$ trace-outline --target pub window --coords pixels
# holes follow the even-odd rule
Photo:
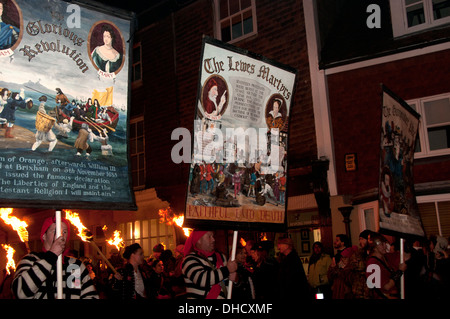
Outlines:
[[[222,41],[232,43],[244,39],[257,33],[256,14],[255,0],[215,0],[216,16],[216,37]]]
[[[450,194],[444,194],[440,195],[420,196],[417,199],[421,220],[427,237],[431,235],[439,235],[446,238],[450,238]]]
[[[450,154],[450,93],[408,101],[408,104],[420,114],[421,118],[419,126],[419,137],[416,141],[415,154],[415,158]]]
[[[143,116],[139,118],[130,120],[129,144],[130,146],[131,171],[132,177],[132,184],[134,189],[141,189],[145,188],[145,177],[146,173],[145,168],[145,144],[144,125],[144,121]]]
[[[149,219],[147,220],[138,220],[131,222],[124,223],[119,225],[119,229],[124,236],[124,241],[127,246],[136,243],[140,244],[146,257],[152,255],[152,250],[154,246],[161,243],[165,248],[165,249],[174,251],[175,247],[175,241],[174,228],[164,223],[160,223],[158,219]]]
[[[424,30],[448,23],[450,22],[450,0],[390,0],[391,15],[391,19],[393,27],[394,37],[408,34]]]

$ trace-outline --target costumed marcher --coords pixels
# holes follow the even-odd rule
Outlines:
[[[226,260],[224,254],[215,251],[215,241],[213,231],[206,231],[194,230],[186,241],[184,249],[184,253],[185,257],[182,264],[182,271],[184,276],[186,287],[186,297],[189,299],[226,299],[227,295],[225,280],[229,279],[233,280],[236,274],[237,266],[237,261]]]
[[[62,299],[98,299],[99,297],[88,271],[83,263],[79,260],[75,258],[67,256],[69,249],[66,245],[70,235],[70,223],[65,219],[61,218],[61,231],[62,235],[56,238],[56,225],[54,217],[50,217],[45,220],[42,227],[40,238],[43,244],[43,252],[32,252],[26,255],[18,264],[12,285],[12,290],[17,299],[57,299],[57,288],[56,267],[58,256],[62,254],[63,258],[62,282],[63,290]],[[76,269],[79,270],[79,278],[72,272]]]

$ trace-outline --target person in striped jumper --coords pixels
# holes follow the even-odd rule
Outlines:
[[[194,230],[186,241],[184,249],[184,259],[182,263],[182,274],[183,272],[186,288],[186,298],[191,299],[227,299],[227,287],[225,281],[236,279],[237,261],[227,260],[224,254],[215,251],[215,244],[214,233],[211,231],[206,231]]]
[[[56,269],[57,259],[59,255],[63,254],[63,273],[62,284],[63,290],[62,299],[99,299],[97,291],[86,267],[81,261],[75,258],[67,256],[68,250],[65,243],[69,240],[70,224],[66,219],[61,218],[61,231],[62,235],[56,238],[56,227],[55,218],[50,217],[45,220],[41,230],[42,252],[32,252],[24,256],[18,264],[12,284],[12,291],[17,299],[57,299],[57,286]]]

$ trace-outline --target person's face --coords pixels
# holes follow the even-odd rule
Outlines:
[[[375,243],[377,244],[376,249],[379,253],[383,255],[389,252],[390,248],[390,245],[388,243],[384,242]]]
[[[142,248],[139,248],[135,253],[131,254],[131,259],[132,263],[136,264],[137,265],[142,265],[144,261],[143,251]]]
[[[53,223],[47,230],[45,234],[43,236],[43,243],[46,250],[48,251],[51,247],[54,241],[58,236],[56,236],[56,223]],[[67,241],[68,231],[67,226],[63,221],[61,224],[61,232],[63,237],[65,241]]]
[[[368,240],[362,237],[359,237],[359,244],[361,248],[365,248],[367,246],[368,242]]]
[[[155,259],[159,259],[161,255],[161,252],[153,252],[153,256]]]
[[[334,244],[334,248],[339,249],[343,247],[343,243],[340,239],[339,237],[336,237]]]
[[[236,260],[237,262],[242,264],[245,263],[247,257],[247,253],[245,249],[241,249],[237,252],[236,256]]]
[[[201,250],[203,250],[207,252],[211,252],[214,251],[215,247],[215,242],[214,233],[211,231],[209,231],[201,237],[196,244],[197,248]]]
[[[282,243],[284,244],[279,244],[277,245],[278,249],[281,252],[279,253],[285,254],[289,248],[289,245]]]
[[[153,267],[154,271],[158,274],[162,273],[164,270],[164,266],[162,261],[160,261],[155,265],[157,266]]]
[[[279,104],[276,100],[273,104],[273,111],[275,114],[278,113],[279,109]]]
[[[104,31],[103,34],[103,40],[105,45],[111,45],[112,41],[112,38],[110,32],[106,31]]]
[[[7,99],[8,93],[6,90],[3,95],[1,97],[5,102]]]
[[[215,85],[209,90],[208,95],[208,96],[211,101],[215,101],[217,96],[218,96],[218,89],[216,85]]]
[[[322,250],[322,248],[318,245],[314,245],[313,250],[314,254],[318,255],[321,254]]]
[[[0,3],[0,18],[2,16],[3,12],[3,5],[4,4]]]

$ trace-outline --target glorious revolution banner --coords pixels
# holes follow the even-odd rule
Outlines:
[[[277,227],[281,228],[285,226],[287,164],[288,126],[296,78],[296,70],[289,67],[215,40],[204,37],[194,128],[193,148],[185,215],[185,226],[199,226],[228,225],[234,229],[245,228]]]
[[[130,39],[133,17],[130,13],[113,11],[75,1],[1,0],[0,8],[0,205],[11,207],[76,208],[103,209],[135,209],[128,164],[127,128],[129,108],[129,61]]]
[[[418,209],[414,190],[413,171],[414,152],[420,116],[403,100],[383,86],[382,88],[383,94],[381,141],[380,176],[379,183],[379,221],[380,231],[396,234],[402,236],[424,236],[424,232]]]

